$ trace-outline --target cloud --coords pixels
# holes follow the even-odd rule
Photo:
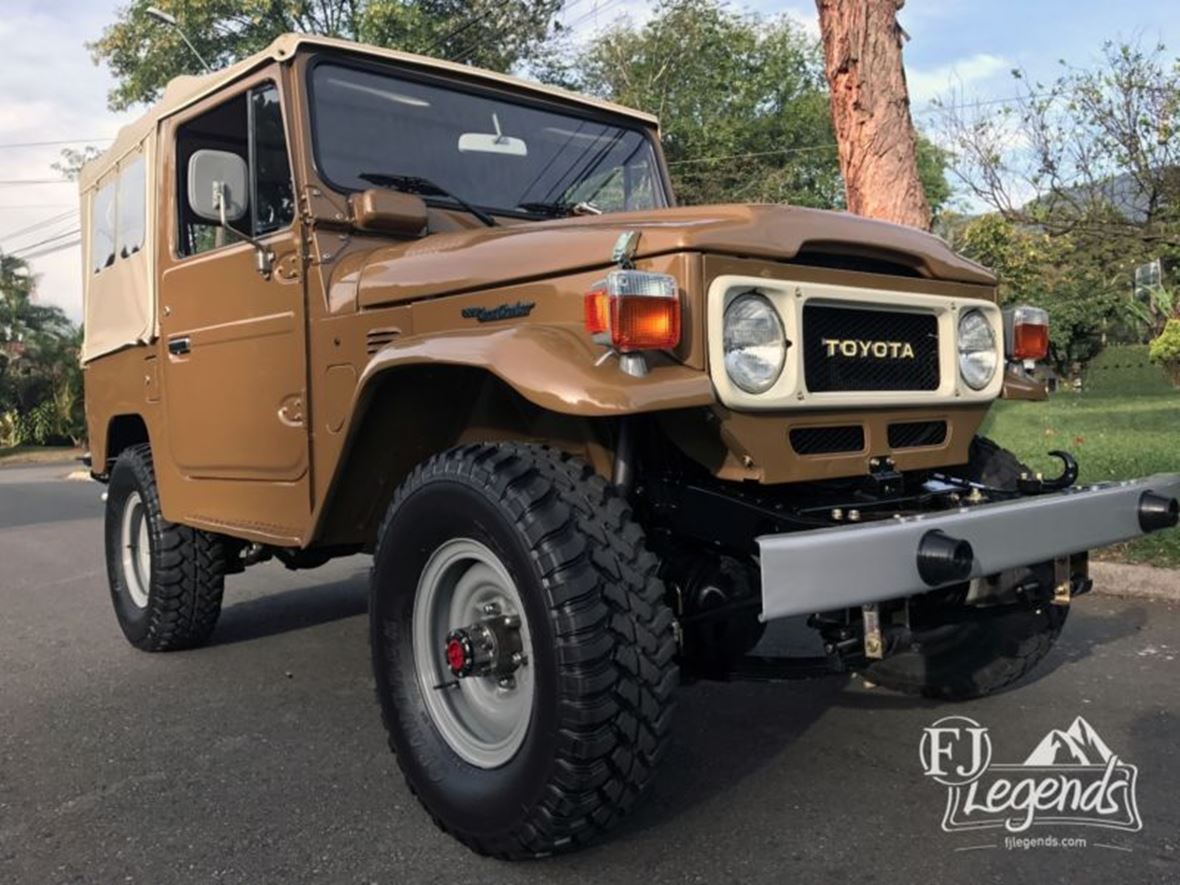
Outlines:
[[[139,113],[113,114],[106,109],[106,94],[112,82],[105,69],[94,67],[84,43],[95,38],[114,17],[118,0],[99,2],[68,0],[47,4],[33,0],[4,0],[5,14],[0,23],[0,93],[6,97],[0,105],[0,144],[71,139],[94,140],[112,138],[120,127]],[[0,248],[6,251],[29,250],[39,242],[78,227],[75,215],[50,224],[41,224],[78,206],[77,186],[67,183],[42,185],[13,185],[0,187]],[[78,246],[30,260],[32,270],[39,278],[37,298],[42,302],[62,307],[75,322],[81,318],[81,258]],[[0,148],[3,180],[38,180],[57,177],[50,165],[58,158],[62,145],[45,145],[37,148]],[[39,224],[43,226],[15,238],[11,232]]]
[[[778,13],[785,16],[801,28],[803,32],[813,39],[819,40],[820,36],[820,30],[818,12],[813,8],[809,9],[789,6],[777,8]]]
[[[988,53],[978,53],[953,62],[928,69],[915,68],[907,65],[906,73],[911,102],[925,103],[952,90],[962,90],[970,86],[976,86],[1011,69],[1013,65],[1004,57]]]

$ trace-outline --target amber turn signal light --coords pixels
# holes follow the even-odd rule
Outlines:
[[[610,311],[609,294],[604,285],[602,287],[596,287],[585,294],[584,298],[585,324],[587,331],[594,335],[608,333],[610,329]]]
[[[609,335],[611,346],[623,353],[674,348],[680,342],[681,324],[681,308],[677,283],[670,275],[630,270],[615,270],[586,293],[584,300],[586,330],[593,335]]]
[[[1049,352],[1049,315],[1044,309],[1026,306],[1021,306],[1005,312],[1005,320],[1008,355],[1012,360],[1033,362],[1045,359]]]

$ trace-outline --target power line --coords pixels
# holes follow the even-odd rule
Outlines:
[[[764,151],[686,159],[668,162],[667,166],[674,166],[739,159],[816,151],[833,149],[837,147],[836,143],[828,143],[820,145],[805,146]]]
[[[0,180],[0,186],[44,185],[55,184],[77,184],[72,179],[59,178],[57,179],[18,179]]]
[[[80,238],[58,245],[52,246],[35,253],[19,256],[24,261],[29,261],[78,246],[81,242]]]
[[[914,113],[934,113],[939,111],[981,107],[1000,104],[1011,104],[1044,97],[1050,93],[1042,92],[1031,92],[1026,95],[1012,96],[945,105],[938,103],[938,99],[931,99],[927,107],[916,109]]]
[[[78,212],[78,208],[72,208],[67,211],[62,213],[4,234],[0,236],[0,240],[6,240],[19,237],[21,236],[62,221]]]
[[[436,40],[422,54],[430,54],[447,43],[456,36],[462,33],[493,13],[506,7],[512,0],[502,0],[498,3],[490,6],[482,12],[469,18],[459,26]]]
[[[478,38],[472,43],[450,56],[449,60],[457,63],[462,61],[467,57],[489,42],[504,36],[506,30],[511,27],[512,22],[505,22],[484,38]],[[594,14],[603,10],[619,0],[608,0],[602,5],[573,23],[563,26],[567,29],[572,27]],[[562,11],[566,12],[586,0],[573,0],[563,5]]]
[[[107,137],[108,138],[86,138],[8,143],[0,143],[0,149],[10,149],[42,147],[63,145],[84,144],[102,142],[110,142],[115,139]]]
[[[25,253],[67,237],[76,236],[80,234],[80,227],[75,229],[52,236],[35,243],[14,250],[11,254],[26,258]]]
[[[606,0],[601,5],[595,4],[594,8],[581,16],[573,22],[567,23],[564,27],[567,29],[572,29],[583,22],[597,15],[619,1],[617,0]]]

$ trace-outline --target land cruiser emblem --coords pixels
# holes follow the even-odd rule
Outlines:
[[[877,341],[862,339],[827,339],[822,340],[828,357],[841,356],[847,358],[902,359],[915,359],[915,353],[912,345],[908,342],[888,341]]]
[[[475,319],[479,322],[483,323],[528,316],[535,306],[535,302],[518,302],[509,304],[502,304],[492,308],[478,307],[468,307],[463,309],[461,314],[464,319]]]

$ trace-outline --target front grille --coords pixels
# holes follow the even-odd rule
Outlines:
[[[947,439],[947,425],[945,421],[921,421],[890,424],[887,432],[889,448],[899,449],[941,445]]]
[[[803,308],[803,351],[806,386],[813,393],[844,391],[935,391],[940,385],[938,322],[934,314],[808,303]]]
[[[800,455],[812,455],[855,452],[863,451],[865,447],[865,434],[862,426],[840,426],[838,427],[807,427],[791,429],[789,436],[791,445],[795,452]]]

